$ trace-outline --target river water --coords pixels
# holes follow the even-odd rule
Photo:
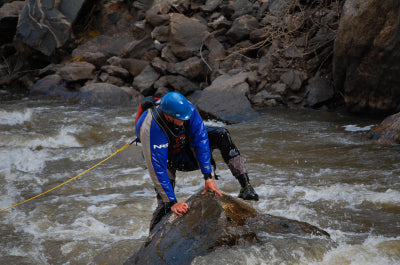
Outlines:
[[[191,264],[400,264],[400,146],[378,146],[364,138],[366,131],[381,120],[320,111],[294,111],[283,109],[270,109],[262,112],[258,119],[230,126],[214,121],[205,121],[210,125],[220,125],[228,128],[246,161],[252,183],[260,197],[259,202],[250,202],[258,211],[307,222],[328,231],[335,244],[326,249],[318,249],[317,244],[298,245],[284,235],[272,244],[268,243],[219,249],[208,255],[196,258]],[[152,212],[156,205],[153,187],[142,158],[140,146],[133,145],[92,170],[59,188],[28,202],[0,213],[0,264],[121,264],[139,248],[146,238]],[[135,108],[104,109],[26,100],[0,102],[0,208],[4,209],[48,190],[81,173],[115,152],[133,139]],[[189,174],[177,174],[177,199],[183,201],[203,187],[202,175],[196,171]],[[216,151],[217,172],[222,178],[216,182],[222,191],[237,197],[239,187]]]

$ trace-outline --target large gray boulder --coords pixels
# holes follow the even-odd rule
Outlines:
[[[178,216],[173,213],[167,214],[152,231],[143,246],[130,258],[123,264],[127,265],[138,264],[142,265],[169,264],[176,264],[183,265],[190,264],[195,257],[206,254],[222,246],[245,245],[270,242],[276,236],[283,237],[287,236],[310,237],[310,235],[320,236],[323,240],[321,244],[325,243],[327,248],[330,244],[329,233],[307,223],[266,214],[258,213],[254,208],[240,200],[225,194],[221,197],[209,192],[203,195],[199,193],[191,197],[187,202],[190,210],[183,216]]]
[[[38,81],[30,87],[30,91],[29,96],[34,99],[47,99],[47,100],[51,99],[63,101],[74,101],[74,98],[78,95],[78,91],[73,91],[67,88],[66,83],[59,75],[54,74],[52,75],[48,75]]]
[[[136,90],[140,91],[143,95],[147,96],[151,95],[152,92],[154,92],[154,83],[156,82],[160,75],[152,66],[148,65],[143,70],[140,74],[135,77],[133,82],[132,85]]]
[[[95,66],[87,62],[73,62],[63,65],[65,66],[60,67],[57,73],[61,76],[62,79],[68,82],[82,81],[92,79],[93,77],[93,71],[95,70]]]
[[[72,57],[83,57],[85,61],[89,62],[99,67],[100,67],[105,63],[107,59],[114,56],[118,57],[122,56],[131,45],[137,41],[134,38],[129,36],[117,37],[108,36],[100,35],[95,38],[78,47],[72,51]]]
[[[311,107],[315,107],[319,106],[328,101],[332,99],[334,95],[334,90],[329,79],[327,78],[322,77],[318,76],[315,76],[308,81],[308,85],[306,87],[306,104]]]
[[[17,37],[26,45],[48,56],[52,54],[58,48],[62,47],[67,42],[70,37],[72,24],[78,15],[80,9],[85,2],[85,0],[62,0],[58,1],[50,0],[28,0],[20,16],[17,28]]]
[[[232,26],[226,34],[231,42],[236,43],[249,37],[251,31],[257,28],[258,28],[258,21],[255,17],[246,14],[234,20]]]
[[[112,84],[104,83],[91,83],[84,86],[79,90],[79,94],[76,99],[79,103],[92,106],[112,106],[116,107],[133,105],[138,106],[140,101],[143,97],[136,91],[131,88],[123,87],[119,87]]]
[[[178,13],[171,13],[170,16],[170,26],[169,30],[170,36],[170,40],[169,40],[173,53],[178,57],[182,59],[187,59],[191,57],[199,52],[205,38],[208,34],[207,25],[204,24],[199,20],[195,18],[190,18]]]
[[[142,60],[131,58],[122,58],[116,56],[109,58],[107,61],[108,64],[121,67],[129,71],[130,74],[134,77],[142,72],[145,67],[149,65],[149,62]]]
[[[168,72],[175,74],[179,74],[191,80],[194,79],[198,78],[203,77],[205,68],[204,62],[199,58],[197,57],[192,57],[190,58],[177,63],[169,63],[167,68]]]
[[[347,0],[344,6],[334,46],[334,63],[333,67],[335,87],[343,94],[348,109],[355,112],[367,112],[374,113],[379,112],[392,113],[400,111],[400,1],[360,0]]]
[[[246,81],[250,73],[245,72],[233,75],[225,74],[220,76],[213,81],[211,85],[199,93],[201,95],[196,98],[193,98],[193,102],[201,112],[211,115],[211,117],[230,123],[236,123],[249,120],[258,116],[257,112],[253,110],[247,96],[249,92],[249,86]]]

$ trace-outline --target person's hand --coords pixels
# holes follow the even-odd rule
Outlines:
[[[180,216],[181,215],[185,214],[187,212],[188,208],[188,204],[184,202],[180,202],[182,203],[177,203],[172,206],[171,209],[174,213]]]
[[[220,196],[222,196],[222,193],[219,191],[215,182],[213,179],[209,179],[205,180],[205,188],[203,192],[201,193],[204,194],[209,190],[210,190],[216,193]]]

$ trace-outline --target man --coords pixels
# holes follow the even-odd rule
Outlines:
[[[182,94],[175,92],[170,92],[157,101],[148,99],[139,107],[135,123],[136,127],[135,132],[141,143],[148,170],[156,189],[158,205],[153,215],[150,227],[150,232],[162,218],[166,214],[171,210],[178,215],[186,213],[188,209],[187,202],[178,203],[174,193],[176,170],[183,171],[190,171],[200,169],[204,177],[205,183],[204,193],[210,190],[221,196],[222,195],[212,177],[212,159],[211,150],[216,148],[220,149],[222,157],[242,187],[239,197],[248,200],[258,200],[258,196],[250,184],[244,161],[226,129],[214,127],[206,128],[196,108]]]

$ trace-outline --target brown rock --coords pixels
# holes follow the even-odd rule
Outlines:
[[[396,113],[388,117],[382,121],[379,125],[372,128],[371,129],[367,134],[367,138],[374,140],[378,143],[383,144],[400,144],[400,113]]]
[[[129,71],[130,74],[134,77],[141,73],[146,66],[150,64],[146,61],[138,59],[130,58],[110,57],[107,61],[110,65],[119,66]]]
[[[138,90],[145,96],[152,95],[150,94],[155,91],[153,86],[155,81],[159,78],[160,74],[154,70],[154,68],[149,65],[145,67],[141,73],[135,77],[133,82],[132,84],[134,88]]]
[[[349,110],[356,112],[372,112],[392,113],[400,110],[400,33],[400,5],[398,1],[360,0],[349,0],[345,3],[334,47],[334,63],[333,67],[335,87],[343,93],[345,102]]]
[[[196,57],[192,57],[188,59],[177,63],[170,63],[168,69],[170,73],[178,74],[188,78],[189,79],[193,79],[200,78],[204,72],[204,66],[205,66],[203,62],[200,58]]]
[[[245,82],[248,77],[248,73],[244,72],[232,76],[228,74],[225,74],[215,79],[210,86],[201,91],[200,96],[194,103],[198,108],[202,112],[229,123],[236,123],[252,119],[258,115],[251,107],[251,105],[246,96],[249,92],[249,85]]]
[[[251,31],[259,27],[258,21],[256,18],[250,15],[244,15],[235,19],[231,27],[226,34],[232,43],[235,43],[245,39],[249,37]]]
[[[72,82],[77,81],[92,79],[93,77],[93,71],[95,70],[95,66],[87,62],[73,62],[65,65],[58,70],[58,75],[64,80],[68,82]]]
[[[154,228],[144,244],[135,254],[124,263],[125,265],[140,264],[172,264],[189,265],[196,256],[204,255],[222,246],[246,245],[273,241],[276,236],[280,238],[286,234],[290,234],[290,241],[295,235],[304,236],[317,235],[321,237],[320,246],[328,250],[331,243],[328,233],[307,223],[259,213],[251,206],[238,199],[225,194],[221,198],[213,193],[207,193],[203,195],[199,193],[188,199],[189,211],[181,217],[171,213],[164,217],[158,225]],[[259,234],[263,234],[262,238]]]
[[[178,57],[182,59],[186,59],[191,57],[199,51],[203,43],[204,38],[208,33],[207,26],[198,20],[194,18],[190,18],[178,13],[171,13],[170,16],[170,40],[171,48],[174,54]]]

